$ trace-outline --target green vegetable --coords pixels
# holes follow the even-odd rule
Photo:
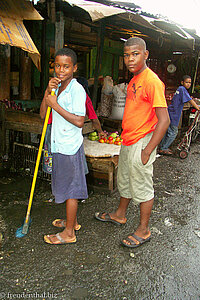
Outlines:
[[[93,141],[96,141],[96,139],[97,141],[96,136],[89,136],[89,139]]]
[[[117,134],[115,133],[111,133],[110,136],[114,138],[118,137],[117,136]]]
[[[93,132],[92,132],[88,135],[91,136],[97,136],[97,132],[95,131]]]

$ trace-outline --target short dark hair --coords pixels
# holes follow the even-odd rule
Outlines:
[[[187,75],[184,75],[182,78],[182,80],[183,82],[188,79],[191,79],[191,76]]]
[[[138,45],[142,47],[142,49],[143,47],[145,52],[146,50],[146,44],[144,40],[140,38],[136,37],[131,37],[133,38],[130,38],[125,42],[124,47],[130,47],[128,46]]]
[[[56,52],[55,57],[56,58],[58,56],[66,56],[71,57],[71,59],[73,63],[73,65],[76,65],[77,63],[77,56],[76,54],[72,49],[68,48],[63,48],[61,49],[60,49]]]

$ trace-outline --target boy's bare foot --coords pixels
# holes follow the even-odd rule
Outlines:
[[[65,228],[66,226],[66,221],[63,219],[55,219],[52,223],[53,226],[60,228]],[[76,231],[80,230],[81,226],[80,224],[76,223],[74,227],[74,231],[75,229]]]
[[[102,212],[104,213],[102,213],[98,212],[96,213],[95,214],[95,218],[100,221],[105,222],[110,222],[118,225],[122,225],[126,223],[127,222],[127,218],[122,218],[118,216],[115,215],[115,212],[111,213]]]

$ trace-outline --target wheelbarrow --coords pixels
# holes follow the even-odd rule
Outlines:
[[[200,111],[196,111],[192,122],[188,129],[185,133],[183,138],[179,144],[178,143],[177,149],[179,153],[179,157],[182,159],[183,159],[187,158],[190,148],[190,144],[195,141],[200,133],[200,121],[199,123],[200,115]]]

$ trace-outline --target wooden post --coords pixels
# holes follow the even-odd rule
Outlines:
[[[55,4],[55,0],[48,0],[47,2],[47,6],[48,16],[51,22],[54,23],[55,23],[56,19],[56,11]]]
[[[94,87],[92,100],[94,108],[95,109],[96,109],[97,101],[98,82],[99,74],[100,74],[102,58],[104,45],[105,24],[104,20],[101,20],[100,26],[98,31],[97,40],[97,50],[96,63],[94,77]]]
[[[198,67],[200,56],[200,49],[197,56],[197,59],[195,71],[193,82],[192,89],[192,94],[194,92],[195,82],[196,82],[196,78]]]
[[[0,85],[0,99],[10,99],[10,46],[8,45],[0,45]]]
[[[5,107],[3,103],[0,103],[0,142],[1,140],[0,145],[0,152],[1,156],[5,154],[6,152],[6,137],[5,120]]]
[[[59,49],[63,48],[64,44],[64,17],[63,12],[60,11],[57,13],[57,17],[58,21],[56,21],[55,26],[55,51],[56,53]]]
[[[46,46],[46,30],[47,22],[45,18],[42,22],[42,33],[41,50],[41,71],[40,84],[42,91],[42,98],[44,94],[48,81],[47,74],[46,59],[47,55]]]
[[[21,50],[20,61],[20,77],[19,75],[20,81],[20,95],[19,93],[20,100],[31,100],[31,60],[27,52]]]

